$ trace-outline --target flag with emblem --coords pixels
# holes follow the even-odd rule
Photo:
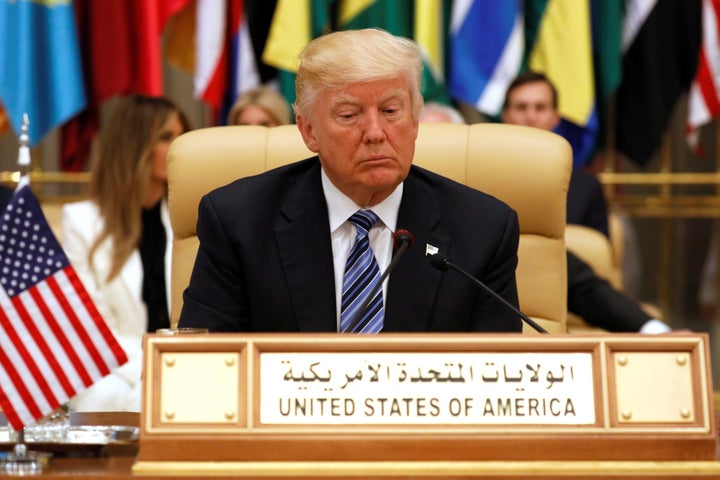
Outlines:
[[[53,234],[29,185],[23,176],[13,196],[0,219],[0,405],[12,427],[18,429],[52,412],[76,394],[127,361],[126,355],[105,323]]]

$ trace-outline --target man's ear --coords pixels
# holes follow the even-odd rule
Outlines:
[[[561,117],[560,116],[558,108],[554,109],[554,123],[552,127],[551,131],[554,131],[559,125],[561,121]]]
[[[311,123],[307,117],[300,115],[296,115],[296,123],[300,132],[304,142],[309,150],[317,154],[319,151],[318,145],[314,135],[314,131],[313,127]]]

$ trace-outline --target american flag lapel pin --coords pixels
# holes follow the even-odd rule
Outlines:
[[[438,247],[428,244],[426,244],[426,248],[425,255],[427,256],[431,256],[437,254],[439,250]]]

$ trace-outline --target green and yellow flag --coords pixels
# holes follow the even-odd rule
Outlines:
[[[342,0],[340,4],[338,24],[340,29],[380,28],[398,36],[414,39],[419,45],[423,53],[425,68],[423,74],[423,95],[426,101],[449,102],[445,89],[444,72],[444,58],[448,3],[442,0]]]
[[[264,63],[278,68],[278,75],[281,92],[291,104],[295,101],[295,92],[294,81],[297,68],[299,53],[310,40],[330,30],[330,6],[333,0],[278,0],[262,58]]]

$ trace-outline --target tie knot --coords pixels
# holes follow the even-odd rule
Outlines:
[[[348,220],[355,225],[359,229],[363,230],[367,234],[372,227],[379,221],[379,217],[371,210],[359,210],[352,215]]]

